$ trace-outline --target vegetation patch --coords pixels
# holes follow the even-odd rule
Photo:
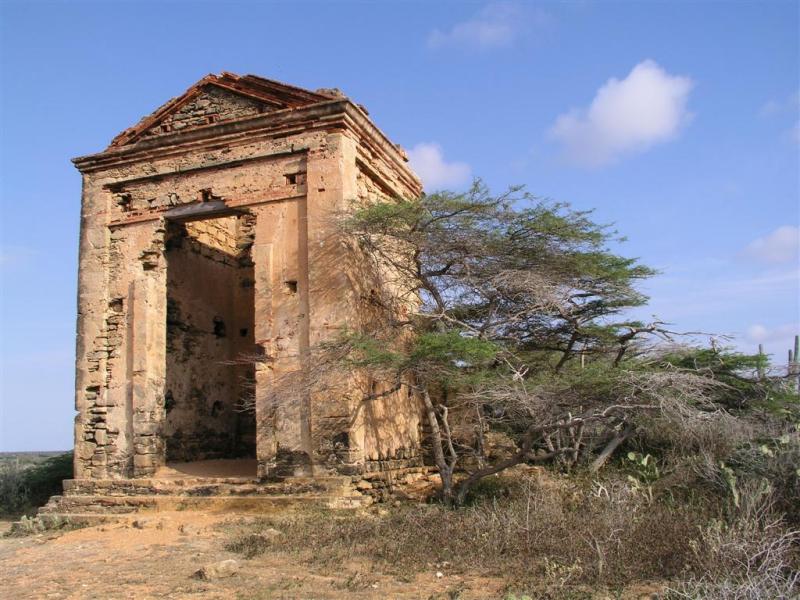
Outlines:
[[[234,538],[225,545],[225,549],[229,551],[244,556],[248,560],[265,553],[271,546],[270,539],[259,533],[245,533]]]
[[[637,583],[658,581],[674,595],[733,587],[760,569],[767,574],[760,588],[750,580],[751,588],[792,591],[800,563],[792,547],[798,538],[776,512],[769,487],[742,489],[738,508],[729,497],[710,496],[679,499],[667,491],[649,492],[632,483],[625,472],[613,470],[602,479],[581,475],[508,476],[495,485],[482,484],[469,505],[455,508],[439,503],[398,507],[391,510],[376,508],[364,513],[310,511],[259,520],[236,531],[226,548],[253,557],[269,549],[294,554],[312,565],[332,569],[353,558],[373,560],[381,570],[402,578],[419,571],[442,571],[445,575],[479,573],[507,580],[510,591],[539,597],[563,597],[582,588],[620,590]],[[284,534],[267,542],[259,532],[280,529]],[[790,597],[772,594],[767,596],[745,595],[741,598]]]
[[[61,454],[46,456],[37,456],[37,460],[33,460],[25,454],[7,455],[0,465],[0,516],[17,516],[34,511],[45,504],[50,496],[61,493],[63,480],[73,477],[73,452]]]

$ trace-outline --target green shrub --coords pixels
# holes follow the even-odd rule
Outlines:
[[[22,468],[17,462],[10,462],[0,467],[0,514],[9,515],[17,515],[28,512],[45,504],[52,495],[62,492],[62,481],[72,477],[73,471],[73,455],[71,451],[60,455],[50,457],[38,464]]]
[[[27,508],[28,504],[29,491],[26,485],[24,473],[25,469],[16,463],[9,463],[0,467],[0,514],[7,514],[12,515],[21,513]]]

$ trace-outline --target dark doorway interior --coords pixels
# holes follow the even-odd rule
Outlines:
[[[255,457],[255,419],[254,412],[242,409],[252,391],[254,367],[242,358],[254,353],[254,309],[253,264],[250,251],[253,240],[254,218],[246,213],[198,220],[169,221],[166,239],[167,273],[167,353],[165,401],[166,415],[164,434],[166,442],[166,458],[169,463]]]

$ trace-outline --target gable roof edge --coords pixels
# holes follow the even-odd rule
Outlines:
[[[251,75],[240,76],[224,71],[220,75],[208,74],[191,86],[182,94],[171,99],[131,127],[126,129],[112,139],[107,150],[121,147],[136,141],[148,130],[155,126],[170,113],[195,98],[203,88],[209,85],[277,107],[284,107],[282,102],[276,97],[285,92],[295,97],[284,103],[290,107],[311,104],[342,98],[333,93],[314,92],[280,82]]]

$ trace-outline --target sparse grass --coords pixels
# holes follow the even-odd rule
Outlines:
[[[13,524],[12,528],[6,533],[6,537],[22,537],[44,533],[63,532],[80,529],[88,525],[75,522],[67,518],[63,518],[52,515],[48,519],[43,519],[38,516],[30,517],[23,515],[20,520]]]
[[[728,520],[714,520],[706,526],[692,546],[694,567],[692,575],[669,590],[668,599],[724,600],[759,600],[765,598],[784,600],[795,599],[800,591],[799,549],[800,531],[788,529],[774,510],[775,499],[769,485],[750,482],[742,488],[739,498],[739,507]]]
[[[442,571],[448,574],[480,573],[508,581],[509,593],[540,598],[589,598],[596,589],[616,591],[645,582],[663,582],[674,598],[787,598],[798,590],[798,533],[787,528],[776,511],[769,487],[742,487],[737,507],[719,496],[663,493],[653,498],[628,480],[616,475],[600,480],[574,474],[568,476],[514,479],[509,476],[479,487],[469,506],[453,509],[437,504],[394,507],[391,511],[378,506],[365,512],[308,511],[262,519],[238,527],[226,548],[250,558],[268,551],[290,553],[318,568],[338,570],[343,562],[356,558],[371,560],[382,572],[402,578],[421,571]],[[263,533],[276,528],[284,535],[263,537]]]
[[[239,554],[248,559],[251,559],[264,553],[270,548],[271,544],[269,538],[257,533],[247,533],[236,537],[230,541],[225,546],[226,550]]]
[[[399,576],[426,570],[441,570],[449,573],[480,573],[505,579],[514,593],[527,593],[539,597],[580,597],[583,588],[618,590],[633,584],[650,581],[687,581],[703,577],[710,567],[698,558],[698,549],[707,547],[712,524],[724,522],[726,509],[705,500],[675,502],[668,494],[652,500],[622,478],[610,478],[601,482],[573,476],[557,478],[526,479],[515,484],[504,481],[486,487],[487,494],[476,498],[468,507],[453,509],[437,504],[396,507],[390,511],[378,507],[363,513],[309,511],[263,519],[240,528],[227,549],[253,556],[268,549],[292,553],[318,567],[337,569],[342,562],[355,557],[374,561],[383,572]],[[278,528],[284,535],[264,542],[258,534],[268,528]],[[785,532],[780,523],[775,530]],[[789,554],[780,560],[790,561]]]

